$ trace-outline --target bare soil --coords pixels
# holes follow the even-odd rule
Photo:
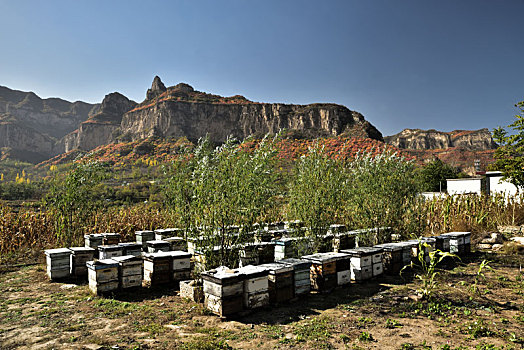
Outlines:
[[[430,300],[420,300],[416,291],[423,284],[412,276],[385,276],[369,282],[337,289],[329,294],[314,294],[296,301],[255,311],[228,319],[222,319],[209,313],[199,304],[181,299],[173,288],[150,289],[146,288],[104,297],[91,295],[86,284],[67,282],[50,282],[45,273],[45,266],[41,265],[14,268],[0,273],[0,349],[254,349],[472,349],[524,349],[524,276],[520,268],[524,261],[521,255],[508,256],[476,254],[453,267],[442,271],[436,278],[437,283]],[[491,269],[483,268],[484,277],[477,274],[482,259],[489,259]],[[476,292],[473,287],[478,276]]]

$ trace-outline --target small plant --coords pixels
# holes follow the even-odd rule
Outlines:
[[[419,241],[417,259],[418,263],[411,262],[411,264],[403,267],[401,273],[408,267],[415,268],[417,267],[422,271],[414,276],[422,282],[422,287],[416,290],[422,299],[430,299],[437,285],[436,278],[438,276],[437,265],[441,263],[447,257],[459,258],[454,254],[437,250],[430,251],[431,249],[430,245],[425,242]],[[427,256],[430,259],[426,259]]]
[[[476,339],[482,337],[488,337],[494,334],[484,322],[483,320],[479,320],[474,322],[467,325],[466,326],[465,330],[472,338]]]
[[[375,323],[371,318],[367,317],[359,317],[357,327],[360,328],[364,328],[368,325],[374,324]]]
[[[484,280],[486,279],[484,273],[485,269],[493,271],[493,269],[488,265],[489,261],[485,259],[480,263],[480,264],[475,276],[475,280],[474,284],[470,287],[470,289],[473,293],[480,294],[480,291],[478,285],[481,278]]]
[[[368,332],[363,331],[358,337],[359,341],[366,342],[373,341],[374,339],[372,335]]]
[[[391,319],[388,318],[386,321],[385,328],[392,329],[397,328],[401,328],[402,326],[402,325],[399,321]]]

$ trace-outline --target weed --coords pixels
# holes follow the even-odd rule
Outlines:
[[[371,333],[363,331],[364,332],[361,332],[358,338],[359,341],[366,342],[373,341],[374,339]]]
[[[304,341],[308,340],[319,341],[324,341],[330,338],[331,335],[330,330],[332,326],[330,321],[326,318],[315,318],[310,321],[302,324],[297,324],[297,325],[294,331],[297,341]]]
[[[360,328],[364,328],[369,325],[371,325],[375,323],[371,318],[367,317],[359,317],[358,320],[357,327]]]
[[[494,332],[490,330],[483,320],[477,320],[472,323],[466,324],[464,330],[467,334],[468,334],[473,338],[488,337],[494,334]]]
[[[385,328],[392,329],[397,328],[401,328],[402,326],[402,325],[399,321],[387,318],[385,325]]]
[[[474,284],[470,287],[470,290],[474,293],[480,294],[480,291],[478,287],[479,282],[481,278],[484,280],[486,279],[484,272],[485,269],[493,271],[493,269],[488,265],[489,261],[485,259],[480,263],[480,264],[477,271],[475,276],[475,280]]]

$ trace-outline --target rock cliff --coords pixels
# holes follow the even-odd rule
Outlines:
[[[423,150],[457,148],[476,151],[495,149],[497,145],[493,140],[492,136],[488,128],[471,131],[461,130],[457,130],[450,132],[444,132],[433,130],[406,129],[395,135],[385,137],[385,142],[396,147],[403,149]]]
[[[307,130],[309,136],[333,136],[344,135],[382,140],[382,134],[359,113],[340,105],[332,104],[318,104],[302,105],[255,103],[241,96],[223,97],[196,91],[189,85],[182,83],[164,90],[159,78],[155,77],[152,88],[148,90],[146,100],[123,116],[120,131],[126,139],[135,140],[152,136],[161,137],[179,137],[184,136],[193,141],[208,134],[211,140],[218,143],[223,142],[230,135],[241,139],[253,134],[278,133],[281,129],[300,130]]]
[[[50,157],[56,154],[55,142],[77,128],[80,122],[85,121],[91,113],[96,113],[98,105],[81,102],[72,103],[61,99],[55,98],[42,99],[32,92],[19,91],[0,86],[0,147],[8,148],[8,153],[13,154],[19,159],[32,162],[37,162]]]
[[[138,104],[119,93],[115,92],[105,96],[103,101],[99,108],[98,112],[91,116],[85,121],[81,123],[78,129],[65,136],[58,148],[62,151],[58,153],[68,152],[74,149],[90,150],[102,145],[110,143],[114,140],[114,135],[118,133],[120,126],[123,114],[135,107]]]

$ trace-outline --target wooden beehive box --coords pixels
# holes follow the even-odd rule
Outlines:
[[[203,287],[202,281],[190,280],[186,280],[184,281],[180,281],[179,285],[180,287],[180,294],[179,292],[180,297],[188,299],[201,304],[204,300],[204,296]]]
[[[98,246],[102,245],[103,238],[103,234],[90,234],[88,235],[84,235],[85,246],[88,247],[95,249],[95,252],[94,257],[96,258],[100,257],[98,255]]]
[[[450,248],[450,237],[445,235],[441,235],[443,236],[433,236],[432,239],[433,237],[436,241],[435,246],[436,249],[441,251],[444,252],[449,252]]]
[[[294,285],[293,280],[294,274],[293,267],[289,265],[277,262],[271,263],[259,265],[268,271],[268,290],[270,303],[281,303],[289,300],[294,297]]]
[[[345,232],[341,233],[337,233],[334,235],[333,242],[333,251],[338,252],[342,251],[340,250],[355,248],[356,240],[356,234],[351,232]]]
[[[318,253],[316,254],[303,256],[302,259],[310,260],[312,263],[310,270],[311,288],[320,292],[326,292],[331,290],[337,286],[336,257],[330,253]]]
[[[243,281],[244,277],[238,270],[225,267],[219,267],[219,268],[202,273],[204,296],[204,304],[207,309],[220,316],[228,316],[239,312],[243,310]]]
[[[351,279],[356,282],[369,279],[376,275],[381,274],[383,269],[382,264],[382,248],[362,247],[353,249],[343,250],[340,252],[350,255]]]
[[[102,233],[103,238],[102,239],[102,244],[105,245],[118,245],[119,242],[120,244],[121,236],[121,235],[117,233]]]
[[[402,262],[402,256],[403,250],[402,245],[395,243],[387,243],[385,244],[376,245],[375,247],[382,248],[383,250],[383,269],[386,274],[391,275],[398,275],[403,265]]]
[[[153,286],[170,283],[172,279],[172,268],[173,260],[171,255],[167,252],[159,252],[157,253],[147,253],[143,255],[144,263],[144,274],[143,278],[147,285]]]
[[[268,270],[263,267],[249,265],[238,269],[239,272],[245,276],[243,283],[243,297],[244,307],[247,309],[253,309],[269,305],[269,294],[268,290],[269,286],[268,274]]]
[[[146,241],[147,251],[149,253],[166,252],[170,251],[170,243],[166,241],[160,240],[153,240],[151,241]]]
[[[164,240],[165,238],[172,237],[183,237],[184,235],[184,230],[180,228],[168,228],[164,229],[157,229],[154,231],[155,235],[155,240]]]
[[[187,280],[191,278],[191,254],[187,252],[181,251],[171,251],[166,253],[172,257],[172,269],[173,273],[172,275],[174,283],[179,283],[180,281]]]
[[[131,255],[139,257],[141,257],[142,251],[142,246],[140,243],[132,242],[127,242],[117,244],[123,248],[122,255]]]
[[[102,259],[109,259],[115,257],[124,255],[123,254],[123,247],[117,244],[115,245],[102,245],[98,247],[99,254],[99,258]]]
[[[164,238],[163,240],[169,243],[170,245],[170,250],[175,251],[187,251],[187,241],[182,237],[171,236],[171,237]]]
[[[102,259],[100,260],[87,262],[86,264],[88,268],[88,276],[89,288],[94,294],[98,294],[117,290],[119,286],[118,271],[118,264],[115,260],[109,259]]]
[[[143,230],[145,231],[137,231],[135,232],[136,242],[141,244],[144,251],[146,250],[146,243],[147,241],[151,241],[155,239],[155,235],[153,231],[147,230]]]
[[[294,275],[293,281],[294,283],[294,292],[295,296],[299,296],[309,294],[311,289],[310,273],[310,269],[312,264],[310,260],[291,258],[279,260],[279,263],[285,264],[293,267]]]
[[[73,247],[69,248],[72,252],[70,256],[70,275],[78,277],[87,277],[87,268],[86,263],[93,260],[95,255],[95,249],[88,247]]]
[[[119,263],[119,287],[122,289],[141,287],[143,278],[142,272],[143,266],[143,261],[141,257],[137,257],[133,255],[124,255],[126,256],[115,257],[111,259]]]
[[[70,268],[72,250],[66,248],[59,248],[53,249],[45,250],[47,269],[46,269],[48,277],[52,280],[58,279],[65,278],[70,276],[71,266]]]

